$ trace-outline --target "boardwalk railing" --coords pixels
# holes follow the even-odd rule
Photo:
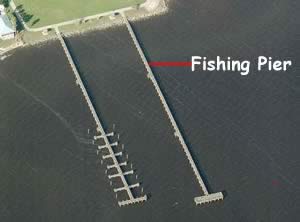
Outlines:
[[[173,115],[165,98],[155,77],[144,53],[131,26],[125,14],[126,13],[121,12],[121,15],[132,39],[135,46],[147,71],[147,77],[151,80],[156,91],[167,115],[171,123],[174,130],[174,135],[179,139],[180,143],[194,173],[199,184],[201,188],[204,193],[204,196],[196,197],[194,199],[195,203],[198,204],[208,203],[214,201],[223,199],[223,195],[222,192],[215,193],[210,195],[206,186],[201,176],[195,163],[183,137]]]
[[[106,167],[109,169],[115,168],[117,170],[117,174],[112,175],[113,177],[117,177],[121,179],[122,183],[122,187],[115,189],[114,188],[114,192],[126,191],[129,199],[124,201],[118,201],[119,206],[129,205],[130,204],[142,202],[147,200],[147,196],[145,195],[141,197],[135,197],[131,189],[140,185],[129,185],[127,181],[125,176],[129,174],[129,172],[123,172],[121,167],[125,163],[119,163],[117,157],[123,153],[115,153],[112,147],[118,145],[118,143],[110,143],[108,137],[113,135],[113,133],[106,133],[100,120],[93,105],[86,89],[74,62],[66,44],[58,28],[56,26],[56,32],[64,51],[70,65],[75,76],[76,82],[80,88],[86,101],[97,126],[97,132],[101,135],[95,136],[95,139],[103,139],[104,145],[98,146],[98,150],[106,149],[109,153],[108,155],[102,156],[102,159],[106,159],[109,158],[113,160],[113,164]],[[127,166],[127,161],[126,164]]]

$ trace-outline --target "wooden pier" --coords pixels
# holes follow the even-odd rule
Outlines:
[[[143,202],[147,200],[146,194],[140,197],[135,197],[132,191],[132,189],[137,187],[141,184],[138,183],[133,185],[129,185],[127,181],[125,176],[134,172],[132,171],[123,172],[121,167],[127,165],[127,161],[120,163],[116,157],[122,155],[122,152],[115,153],[113,146],[117,146],[119,142],[111,143],[108,137],[114,135],[114,133],[106,133],[100,120],[93,105],[86,89],[75,64],[70,53],[63,37],[58,28],[55,28],[56,32],[65,54],[75,76],[76,83],[80,88],[87,103],[97,127],[96,130],[100,135],[96,135],[94,138],[95,140],[102,139],[105,145],[99,145],[98,148],[99,151],[104,149],[108,151],[109,154],[102,156],[102,159],[111,159],[113,162],[113,164],[107,166],[107,169],[116,169],[117,173],[113,175],[108,175],[109,179],[117,177],[121,179],[122,183],[122,187],[114,189],[114,192],[126,191],[128,198],[127,200],[118,201],[119,206],[123,206],[131,204]]]
[[[194,200],[197,206],[199,204],[207,203],[218,200],[223,200],[223,196],[222,191],[214,194],[209,194],[209,193],[205,184],[192,157],[192,156],[176,122],[174,117],[164,96],[149,64],[145,55],[129,22],[125,14],[126,13],[121,12],[121,15],[128,30],[132,40],[146,69],[147,73],[147,77],[151,80],[156,91],[167,115],[171,123],[174,130],[174,134],[176,138],[178,138],[180,143],[193,171],[200,186],[205,196],[195,197]]]

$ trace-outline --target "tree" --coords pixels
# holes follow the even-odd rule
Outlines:
[[[6,8],[10,6],[9,5],[10,0],[0,0],[0,4],[3,4]]]

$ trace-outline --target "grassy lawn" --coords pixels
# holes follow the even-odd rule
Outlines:
[[[0,48],[5,48],[10,46],[15,43],[15,40],[0,40]]]
[[[19,10],[19,11],[23,11],[22,15],[26,23],[31,27],[36,28],[57,23],[92,15],[126,7],[135,5],[141,3],[145,2],[145,0],[14,0],[15,3]]]

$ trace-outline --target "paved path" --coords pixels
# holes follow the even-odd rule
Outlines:
[[[98,19],[99,17],[112,15],[116,13],[119,13],[131,10],[134,8],[133,6],[115,10],[97,14],[76,19],[50,25],[41,27],[39,28],[30,28],[23,19],[19,11],[18,10],[16,5],[13,0],[11,0],[9,4],[13,11],[15,12],[18,19],[22,24],[25,29],[26,30],[30,32],[40,32],[49,29],[55,29],[56,27],[60,27],[68,25],[77,24],[78,24],[83,21],[88,20]]]

